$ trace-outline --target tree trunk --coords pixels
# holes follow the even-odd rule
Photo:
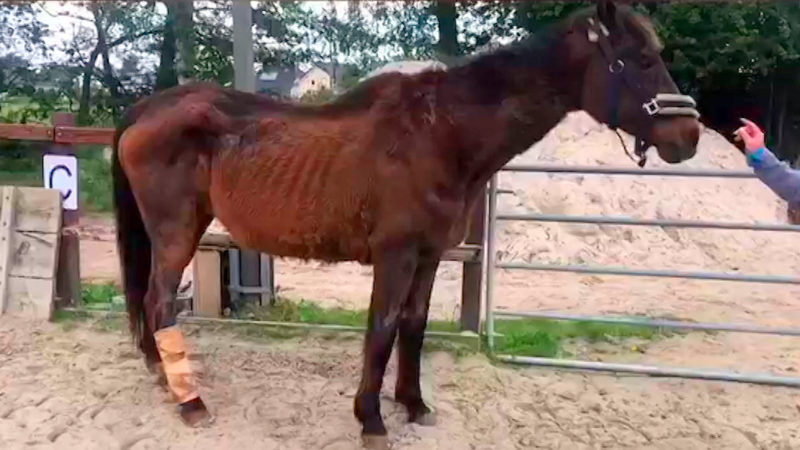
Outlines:
[[[167,16],[163,34],[162,44],[160,54],[160,61],[157,73],[156,80],[155,91],[166,89],[178,85],[178,80],[175,62],[177,50],[176,43],[176,39],[177,5],[173,2],[165,2],[167,7]]]
[[[95,19],[95,24],[97,31],[98,40],[97,49],[99,49],[103,62],[103,83],[109,91],[112,101],[111,100],[112,115],[115,121],[119,116],[119,106],[121,102],[121,95],[116,80],[113,75],[113,68],[110,62],[109,47],[106,36],[106,29],[103,23],[101,16],[96,9],[94,13]]]
[[[90,125],[90,120],[91,85],[92,76],[96,63],[98,57],[100,53],[100,48],[98,44],[92,52],[88,61],[83,70],[81,91],[77,121],[78,125]]]
[[[436,2],[435,14],[437,18],[439,34],[439,40],[436,46],[436,52],[439,59],[446,64],[450,64],[459,53],[457,38],[457,14],[455,2],[441,0]]]
[[[194,25],[193,17],[194,11],[193,0],[180,0],[175,3],[176,13],[177,35],[178,48],[177,69],[178,80],[181,85],[194,79],[194,69],[196,58],[195,44]]]

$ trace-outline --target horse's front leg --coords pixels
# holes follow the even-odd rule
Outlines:
[[[354,410],[355,415],[362,424],[362,434],[365,446],[372,448],[388,448],[387,432],[381,416],[379,396],[387,363],[390,356],[397,330],[400,313],[407,298],[418,263],[418,254],[414,245],[400,245],[387,248],[379,248],[374,254],[374,279],[364,349],[364,358],[361,382],[355,399]]]
[[[431,294],[440,258],[425,258],[419,262],[407,300],[402,310],[399,321],[398,355],[399,365],[395,393],[395,399],[406,407],[409,415],[409,421],[424,425],[434,425],[435,417],[422,398],[420,384],[420,366],[421,354],[428,315]]]

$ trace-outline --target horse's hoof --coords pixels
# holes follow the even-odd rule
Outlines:
[[[214,418],[208,410],[202,400],[199,397],[179,405],[180,415],[181,418],[186,425],[193,428],[201,428],[210,426],[214,422]]]
[[[363,447],[369,450],[388,450],[390,449],[388,437],[384,435],[362,435]]]
[[[432,412],[428,412],[423,414],[417,415],[412,421],[417,424],[423,426],[434,426],[437,422],[436,414]]]

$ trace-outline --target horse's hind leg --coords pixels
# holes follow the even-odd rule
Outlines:
[[[177,327],[174,303],[183,271],[190,261],[196,249],[202,234],[211,221],[212,216],[199,207],[193,196],[181,195],[152,196],[142,201],[145,211],[158,212],[158,218],[144,215],[152,245],[152,265],[147,293],[144,300],[147,328],[154,331],[153,335],[170,391],[180,405],[180,416],[190,426],[202,425],[211,417],[197,391],[196,381],[189,362],[182,332]],[[176,204],[166,204],[165,198]]]
[[[401,312],[399,321],[398,358],[399,365],[395,391],[395,399],[407,408],[409,421],[424,425],[432,425],[435,421],[434,416],[422,399],[420,384],[420,371],[421,353],[428,315],[431,293],[439,263],[438,259],[420,260],[415,274],[410,292]]]

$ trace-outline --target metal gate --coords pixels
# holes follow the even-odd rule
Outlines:
[[[702,323],[605,316],[588,316],[556,313],[499,311],[494,309],[494,278],[496,269],[529,270],[643,277],[673,278],[800,285],[800,278],[793,276],[779,276],[719,273],[699,271],[648,270],[620,267],[509,262],[497,262],[495,245],[497,221],[531,221],[635,226],[658,226],[678,228],[708,228],[732,230],[799,232],[800,226],[781,224],[761,224],[682,220],[647,220],[624,217],[497,213],[497,174],[490,181],[488,195],[488,216],[486,222],[486,285],[485,289],[486,331],[489,352],[498,360],[511,363],[588,370],[634,373],[661,376],[733,381],[800,387],[800,377],[781,376],[772,374],[740,373],[729,371],[587,361],[499,354],[495,350],[495,317],[531,318],[605,323],[690,330],[719,331],[767,334],[789,336],[800,336],[800,328],[775,328],[746,324]],[[723,170],[688,170],[648,169],[566,166],[526,165],[508,165],[501,170],[512,172],[578,174],[597,174],[623,176],[713,177],[728,178],[756,178],[751,172]]]

